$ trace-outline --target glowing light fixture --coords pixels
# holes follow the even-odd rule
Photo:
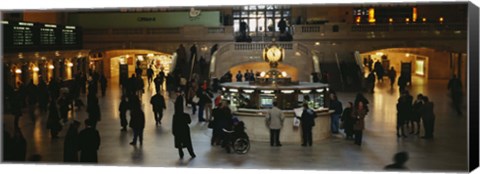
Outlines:
[[[444,20],[444,18],[442,17],[441,18],[440,16],[439,21],[441,24]]]
[[[153,57],[155,55],[153,53],[149,53],[148,55],[147,53],[147,57]]]
[[[284,71],[282,73],[281,71],[281,75],[284,77],[287,77],[288,74]]]
[[[405,18],[405,22],[408,22],[406,23],[410,22],[410,18]]]
[[[310,90],[300,90],[301,93],[306,94],[310,93],[312,91]]]
[[[369,8],[368,12],[369,16],[368,22],[371,23],[375,23],[376,20],[375,19],[374,14],[375,16],[375,12],[374,8]]]
[[[21,69],[16,69],[15,72],[17,74],[21,74],[22,73]]]
[[[262,90],[262,93],[269,94],[271,94],[275,91],[273,90]]]
[[[412,20],[414,22],[416,22],[417,18],[417,8],[415,7],[413,7]]]
[[[315,42],[315,45],[318,45],[316,46],[320,45],[320,42]]]
[[[73,67],[73,63],[70,62],[68,63],[67,64],[68,67]]]
[[[142,55],[138,55],[137,58],[139,61],[144,61],[144,57]]]
[[[382,52],[376,52],[376,55],[379,56],[383,56],[385,54]]]
[[[254,90],[250,89],[244,89],[243,91],[244,93],[248,93],[249,94],[254,92]]]
[[[358,16],[356,18],[356,23],[360,23],[361,22],[361,18],[362,17]]]
[[[393,21],[393,19],[391,18],[389,18],[389,23],[392,23]]]
[[[49,65],[48,68],[52,70],[53,68],[54,70],[54,65]]]
[[[426,18],[422,18],[422,21],[425,22],[426,22]]]
[[[405,54],[406,57],[410,57],[410,54],[408,53]]]
[[[230,92],[236,92],[234,93],[238,92],[238,89],[229,89]]]
[[[282,90],[281,92],[285,94],[289,94],[294,93],[294,90]]]
[[[33,71],[36,72],[40,71],[39,70],[39,68],[37,67],[33,67]]]
[[[260,76],[263,77],[267,74],[265,72],[261,72]]]
[[[317,89],[316,91],[320,93],[324,91],[324,89]]]

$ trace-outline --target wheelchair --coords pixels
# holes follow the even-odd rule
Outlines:
[[[235,153],[240,154],[247,154],[250,148],[250,143],[249,138],[245,131],[244,123],[241,121],[234,126],[233,131],[231,131],[224,129],[223,130],[227,135],[228,139],[227,146],[226,148],[228,153],[230,153],[230,147]]]

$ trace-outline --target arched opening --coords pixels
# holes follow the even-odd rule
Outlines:
[[[240,71],[243,75],[247,69],[249,71],[253,70],[254,73],[261,72],[267,72],[270,68],[268,63],[264,62],[254,62],[250,63],[241,64],[231,67],[229,70],[233,75],[234,76]],[[277,68],[280,72],[286,72],[288,76],[292,78],[292,81],[298,81],[298,72],[297,68],[294,67],[280,62]],[[233,81],[235,81],[235,78],[233,78]]]
[[[447,81],[455,74],[462,82],[466,87],[467,65],[467,57],[465,53],[459,53],[429,48],[385,48],[387,49],[382,49],[365,52],[360,54],[365,70],[365,76],[369,73],[370,65],[373,70],[375,62],[379,61],[384,68],[386,76],[389,69],[393,67],[397,73],[397,79],[401,72],[408,73],[411,75],[411,83],[424,84],[429,80],[436,80]],[[373,64],[367,62],[372,59]],[[388,76],[383,78],[388,81]]]

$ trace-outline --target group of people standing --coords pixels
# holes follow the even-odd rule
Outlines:
[[[236,73],[236,78],[237,82],[248,81],[255,81],[255,76],[256,76],[253,72],[253,70],[245,70],[245,73],[243,74],[240,72],[242,71],[238,71],[237,75]]]
[[[433,139],[434,123],[435,121],[434,106],[433,102],[430,101],[428,97],[421,94],[417,94],[417,98],[413,103],[413,98],[408,91],[404,91],[398,100],[397,107],[397,137],[407,137],[405,133],[405,126],[410,127],[410,134],[418,135],[420,131],[420,122],[423,122],[424,134],[421,138],[428,139]]]

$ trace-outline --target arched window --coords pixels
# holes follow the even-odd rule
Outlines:
[[[291,20],[291,10],[290,6],[263,5],[258,6],[252,6],[234,7],[233,10],[234,32],[239,32],[240,26],[240,22],[245,21],[249,27],[247,32],[254,33],[273,32],[277,32],[281,29],[278,28],[278,22],[283,18],[288,25]]]

